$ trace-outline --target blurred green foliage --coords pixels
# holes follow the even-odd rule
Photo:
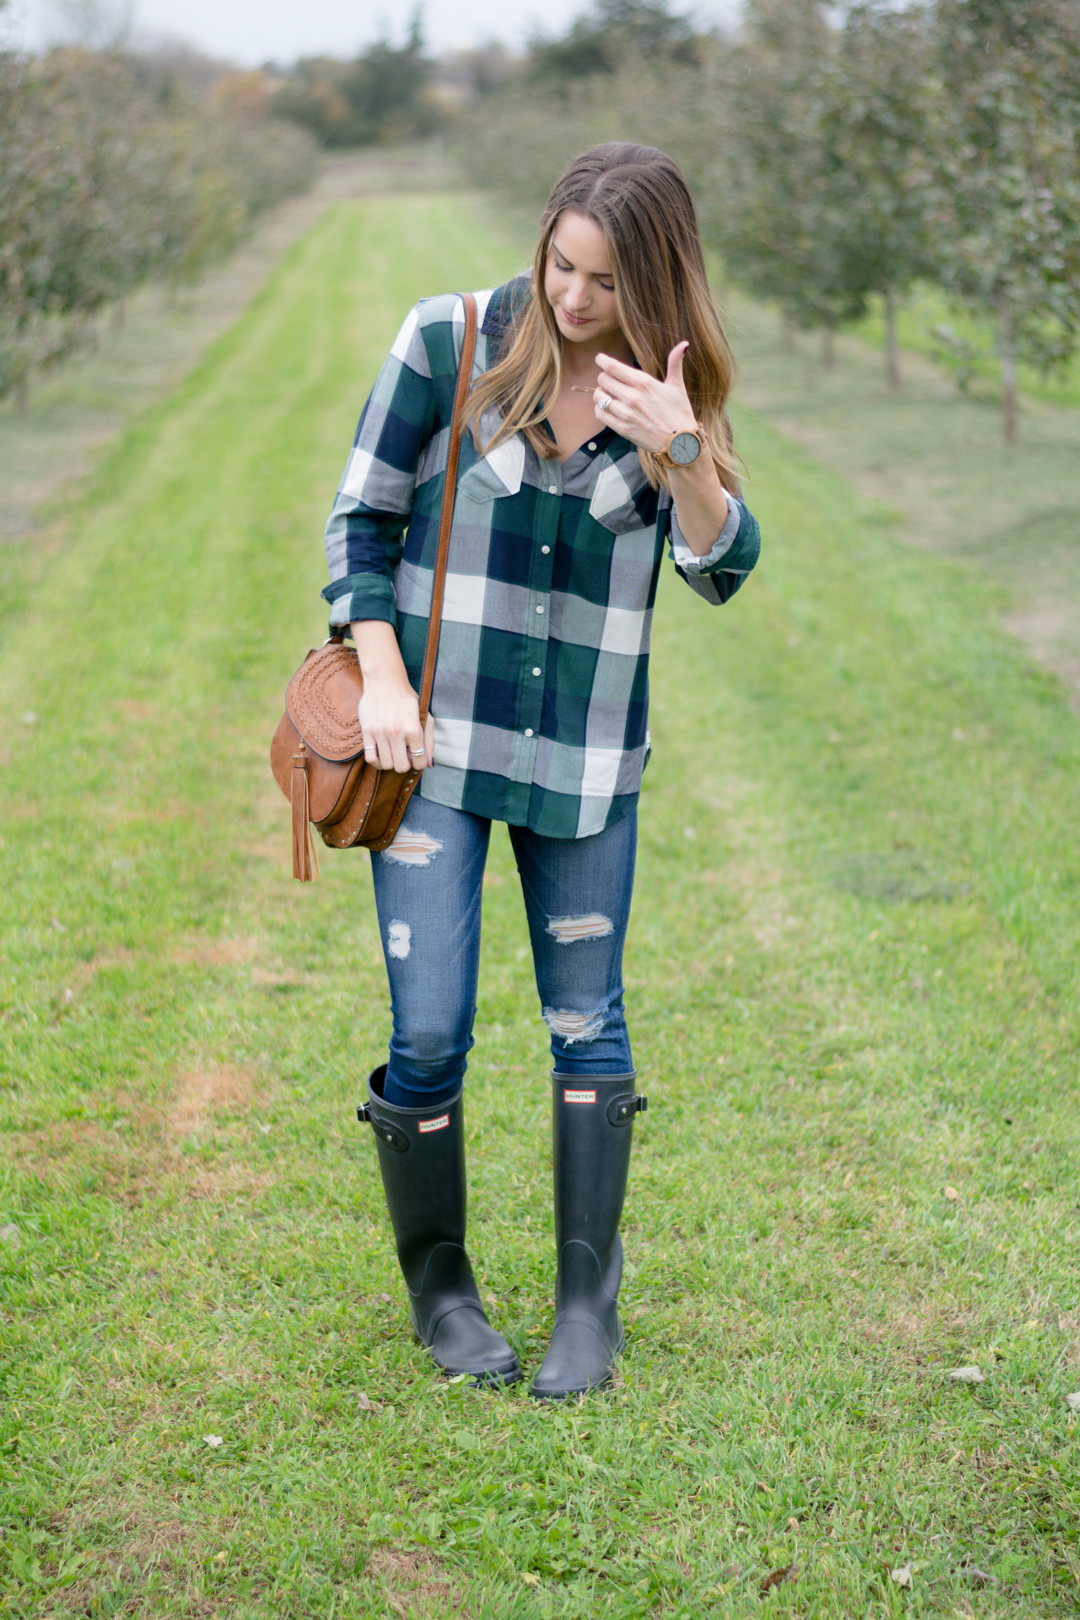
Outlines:
[[[696,35],[688,18],[672,12],[665,0],[595,0],[592,6],[572,23],[563,36],[551,38],[540,32],[533,37],[527,55],[524,72],[527,82],[563,89],[568,82],[615,72],[623,60],[670,60],[692,63],[696,60]]]
[[[410,22],[404,43],[396,48],[385,35],[350,63],[327,57],[301,59],[277,87],[273,99],[274,110],[308,129],[324,146],[347,147],[421,137],[431,134],[440,124],[440,114],[428,91],[433,65],[425,53],[419,7]]]
[[[460,159],[474,180],[523,208],[541,205],[563,163],[593,143],[624,138],[662,147],[680,163],[695,194],[704,235],[732,277],[756,297],[776,304],[792,328],[833,330],[862,318],[879,299],[884,306],[888,381],[898,387],[897,309],[916,285],[935,287],[992,334],[997,351],[1007,439],[1016,433],[1015,394],[1020,365],[1062,370],[1074,355],[1080,333],[1080,8],[1071,0],[1034,0],[1020,9],[997,0],[933,0],[905,7],[869,0],[839,10],[821,0],[747,0],[738,35],[700,34],[659,0],[656,4],[596,6],[557,40],[535,40],[517,82],[476,105],[461,135]]]
[[[234,246],[259,212],[311,183],[317,154],[310,136],[240,100],[233,110],[193,94],[176,76],[118,52],[67,48],[36,59],[0,52],[0,395],[24,395],[32,373],[59,360],[88,337],[93,316],[152,277],[174,286],[190,281]]]

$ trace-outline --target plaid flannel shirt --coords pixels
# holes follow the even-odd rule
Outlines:
[[[426,799],[558,838],[596,834],[635,808],[647,754],[648,659],[651,617],[665,543],[682,578],[709,603],[724,603],[758,560],[759,531],[746,506],[729,495],[729,518],[708,556],[696,558],[681,539],[668,493],[650,488],[633,444],[610,428],[599,430],[564,462],[541,459],[520,434],[480,458],[470,435],[463,436],[432,701],[435,764],[423,772],[417,791]],[[420,687],[464,311],[458,295],[425,298],[409,313],[365,406],[326,532],[331,626],[379,618],[394,624],[410,681]],[[528,277],[518,277],[501,288],[477,294],[479,324],[473,377],[492,366],[516,305],[531,290]],[[485,443],[499,421],[494,416],[480,424]]]

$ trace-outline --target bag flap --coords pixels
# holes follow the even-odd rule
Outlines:
[[[355,648],[338,643],[330,643],[311,653],[290,681],[286,696],[286,711],[311,752],[329,761],[341,762],[357,758],[363,751],[363,739],[357,711],[363,691],[363,681]]]

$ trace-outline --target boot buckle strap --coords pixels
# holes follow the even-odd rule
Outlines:
[[[360,1122],[371,1124],[377,1136],[396,1152],[403,1154],[409,1150],[410,1142],[407,1133],[382,1116],[373,1111],[370,1104],[362,1104],[357,1106],[357,1117]]]
[[[614,1098],[609,1105],[607,1115],[609,1122],[614,1125],[625,1125],[633,1122],[634,1114],[647,1111],[648,1098],[640,1093],[635,1095],[625,1095]]]

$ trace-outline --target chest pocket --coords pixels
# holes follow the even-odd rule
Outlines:
[[[521,486],[525,462],[525,441],[519,434],[498,446],[473,464],[458,480],[458,495],[477,504],[483,504],[498,498],[519,493]]]
[[[652,527],[656,519],[656,496],[649,486],[636,454],[621,457],[617,462],[610,461],[598,472],[589,505],[590,516],[614,534],[619,535]],[[645,513],[640,509],[638,503],[643,491],[653,498],[640,501]]]

